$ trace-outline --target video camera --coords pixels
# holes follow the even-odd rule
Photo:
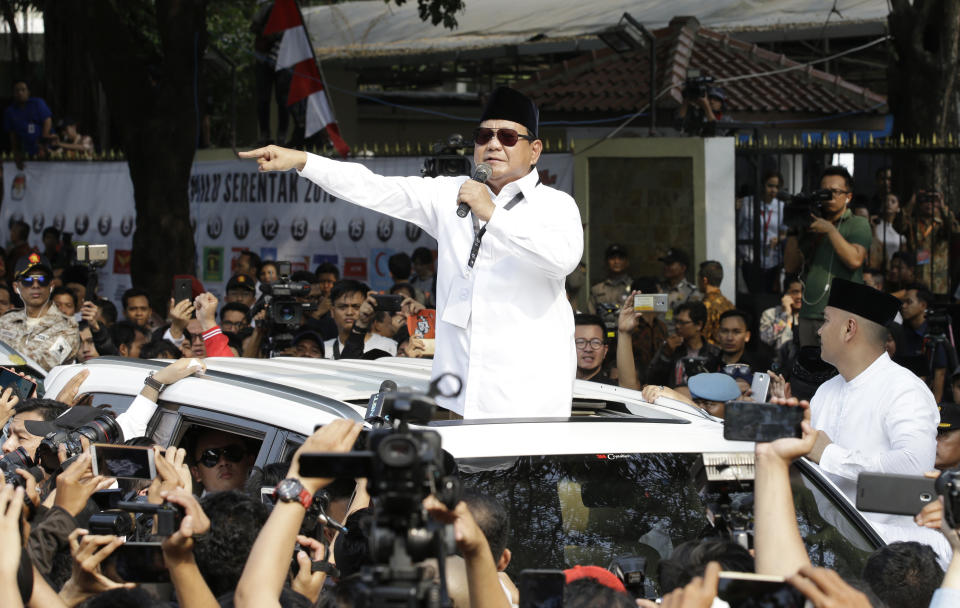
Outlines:
[[[311,287],[308,282],[290,281],[291,269],[290,262],[276,261],[279,279],[271,284],[261,283],[260,290],[262,294],[249,313],[250,320],[262,310],[266,310],[266,317],[262,322],[266,330],[267,339],[264,345],[264,352],[269,356],[288,347],[292,343],[294,331],[303,324],[303,314],[317,309],[315,303],[298,301],[296,297],[305,297],[309,295]]]
[[[682,93],[683,99],[691,101],[701,99],[707,94],[708,86],[712,84],[715,80],[712,76],[705,76],[700,74],[699,70],[688,70],[686,79],[683,84]]]
[[[158,504],[136,501],[118,501],[114,508],[101,511],[90,516],[87,528],[92,535],[117,535],[139,543],[147,541],[152,537],[168,537],[177,532],[184,516],[184,509],[178,505],[167,502]]]
[[[453,134],[448,137],[446,142],[436,142],[432,148],[432,156],[426,159],[420,173],[426,177],[451,176],[470,175],[472,170],[472,160],[465,156],[464,151],[469,145],[460,134]]]
[[[65,446],[67,461],[73,459],[84,451],[81,439],[85,437],[91,444],[96,443],[116,444],[123,442],[123,433],[115,418],[111,415],[104,413],[83,425],[73,430],[61,430],[49,433],[41,441],[36,451],[38,464],[49,474],[53,474],[62,467],[58,454],[60,445]]]
[[[783,219],[789,232],[798,232],[808,229],[812,222],[811,216],[823,217],[823,204],[833,199],[833,193],[828,189],[818,189],[808,193],[797,193],[793,195],[789,204],[785,205]]]
[[[3,475],[5,483],[17,487],[26,487],[26,480],[23,475],[17,473],[17,469],[23,469],[33,476],[38,483],[43,480],[43,470],[32,460],[23,447],[19,447],[14,451],[9,453],[0,458],[0,471]]]
[[[373,521],[369,531],[370,557],[374,565],[364,567],[357,577],[357,606],[440,606],[441,591],[428,571],[417,563],[433,556],[441,567],[441,584],[445,584],[442,570],[446,555],[453,553],[454,545],[451,530],[429,518],[422,505],[424,499],[432,494],[451,509],[459,502],[460,485],[454,474],[455,466],[441,448],[441,436],[434,431],[411,430],[408,423],[425,423],[432,418],[437,408],[435,396],[455,397],[460,392],[444,394],[438,389],[446,379],[445,375],[434,380],[427,394],[397,390],[393,382],[384,382],[379,393],[371,397],[366,419],[374,424],[365,441],[365,449],[344,454],[304,453],[299,457],[299,473],[308,477],[367,478],[367,490],[372,498]]]

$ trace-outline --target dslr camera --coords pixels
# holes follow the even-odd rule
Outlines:
[[[300,302],[296,298],[309,296],[311,287],[308,282],[290,281],[291,269],[291,262],[276,262],[279,276],[278,280],[270,285],[262,283],[260,287],[262,294],[249,313],[249,318],[253,319],[260,311],[265,310],[267,315],[263,322],[267,337],[263,345],[263,353],[268,356],[285,349],[291,345],[294,331],[302,325],[304,313],[316,310],[316,304],[311,302]]]
[[[0,458],[0,471],[3,475],[5,483],[17,487],[22,487],[26,488],[26,479],[21,474],[17,473],[17,469],[22,469],[31,474],[38,483],[43,480],[43,472],[39,466],[32,460],[23,447],[19,447],[14,451],[9,453]]]
[[[800,192],[793,195],[791,201],[784,208],[784,222],[787,226],[789,232],[798,233],[809,228],[813,220],[810,216],[823,217],[823,204],[833,199],[833,193],[828,189],[818,189],[808,193]]]
[[[452,134],[443,142],[437,142],[432,147],[432,156],[426,159],[420,173],[425,177],[471,175],[472,160],[465,156],[464,151],[469,145],[460,134]]]
[[[66,450],[67,460],[73,459],[84,451],[81,439],[85,437],[91,444],[98,443],[116,444],[123,442],[123,435],[118,423],[112,415],[105,413],[98,416],[89,422],[73,430],[61,430],[50,433],[41,440],[36,452],[39,464],[49,474],[55,473],[61,466],[58,454],[61,445],[65,446]]]

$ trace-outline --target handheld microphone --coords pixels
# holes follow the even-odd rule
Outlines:
[[[488,180],[492,173],[492,169],[490,165],[486,163],[480,163],[477,166],[471,179],[479,182],[482,184]],[[463,218],[467,216],[470,211],[468,203],[460,202],[457,209],[457,213],[458,217]]]

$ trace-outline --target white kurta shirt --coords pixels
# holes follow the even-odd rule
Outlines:
[[[813,428],[826,432],[833,443],[825,448],[819,466],[855,505],[857,476],[861,472],[919,475],[934,469],[939,412],[933,395],[924,383],[910,371],[891,361],[885,351],[870,366],[849,382],[839,375],[821,385],[811,401],[811,420]],[[909,517],[863,513],[873,521],[914,526]]]
[[[497,207],[489,222],[472,272],[466,269],[475,235],[471,217],[459,218],[456,214],[458,191],[468,176],[427,178],[378,176],[359,163],[340,162],[310,154],[301,174],[337,197],[418,225],[438,241],[436,352],[432,370],[433,378],[453,372],[463,380],[463,389],[457,399],[440,399],[441,405],[468,418],[570,416],[576,365],[572,311],[565,297],[564,279],[578,264],[583,254],[583,232],[579,211],[574,200],[567,194],[540,184],[536,170],[502,188],[492,200]],[[445,309],[453,302],[451,289],[463,276],[472,281],[470,316],[465,329],[444,320]],[[525,197],[509,211],[502,208],[522,192]]]

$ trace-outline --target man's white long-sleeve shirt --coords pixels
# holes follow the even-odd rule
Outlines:
[[[924,383],[910,371],[891,361],[885,351],[868,367],[849,382],[839,375],[821,385],[811,401],[811,420],[813,428],[826,432],[833,443],[825,448],[820,460],[820,466],[855,505],[857,476],[862,472],[919,475],[934,469],[936,446],[936,431],[939,420],[939,413],[933,395]],[[910,518],[875,514],[864,514],[874,521],[907,524]]]
[[[310,154],[301,174],[336,197],[418,225],[438,241],[436,353],[432,373],[434,377],[453,372],[463,380],[463,389],[456,400],[442,399],[441,404],[467,418],[569,416],[576,362],[572,311],[565,297],[564,280],[580,261],[583,250],[583,232],[579,211],[573,199],[567,194],[540,184],[536,170],[502,188],[498,195],[489,192],[496,208],[490,219],[472,272],[467,269],[475,234],[471,216],[460,218],[456,215],[458,192],[467,176],[427,178],[377,176],[361,164],[335,161]],[[465,329],[444,320],[444,312],[458,295],[450,292],[461,276],[472,281],[470,316]],[[521,192],[524,198],[510,210],[503,208]]]

